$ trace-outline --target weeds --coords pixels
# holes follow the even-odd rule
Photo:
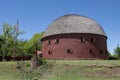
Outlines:
[[[18,62],[16,67],[21,73],[21,79],[26,80],[37,80],[42,77],[44,73],[49,72],[49,70],[54,66],[52,65],[56,62],[51,61],[49,62],[47,61],[46,63],[45,59],[43,63],[45,63],[41,65],[36,67],[37,68],[31,68],[29,62],[25,61],[22,61]]]

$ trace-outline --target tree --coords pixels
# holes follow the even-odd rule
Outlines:
[[[116,48],[114,50],[114,55],[118,56],[120,59],[120,50],[119,43]]]
[[[41,39],[43,35],[43,32],[39,33],[34,34],[32,38],[28,41],[26,43],[24,47],[26,53],[28,54],[32,54],[32,56],[35,52],[35,50],[41,50]]]
[[[24,32],[21,32],[16,29],[16,25],[14,26],[7,23],[3,23],[2,32],[0,35],[0,52],[1,56],[2,54],[4,59],[4,56],[7,56],[11,55],[15,52],[16,48],[15,50],[16,46],[16,42],[18,41],[17,36],[23,33]],[[14,51],[14,52],[13,53],[13,51]]]

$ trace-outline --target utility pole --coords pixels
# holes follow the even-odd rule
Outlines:
[[[18,19],[15,27],[15,35],[16,33],[15,38],[15,54],[17,54],[18,50],[18,45],[17,41],[18,33],[19,24],[19,20]]]

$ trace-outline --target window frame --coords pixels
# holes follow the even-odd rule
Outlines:
[[[95,38],[91,38],[91,42],[94,43],[96,42],[96,39]]]
[[[48,39],[47,44],[50,45],[51,43],[50,39],[49,41]]]
[[[85,38],[80,38],[81,42],[84,43],[85,43],[86,39],[85,41]]]
[[[52,55],[52,51],[50,49],[48,52],[49,55]]]
[[[55,39],[55,44],[58,44],[59,43],[59,39]]]
[[[69,49],[67,49],[67,53],[69,54],[73,54],[73,51]]]

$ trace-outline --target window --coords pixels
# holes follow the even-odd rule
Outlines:
[[[89,49],[90,54],[95,58],[95,54],[93,50],[91,49]]]
[[[67,49],[67,53],[72,54],[72,51],[69,49]]]
[[[91,42],[94,43],[95,43],[95,39],[93,38],[91,38]]]
[[[92,53],[92,49],[90,49],[89,52]]]
[[[81,42],[85,42],[85,39],[83,38],[81,38]]]
[[[100,50],[100,53],[103,53],[103,50]]]
[[[59,43],[59,39],[56,39],[55,42],[55,44],[58,44]]]
[[[70,53],[70,49],[69,50],[68,48],[67,53]]]
[[[51,42],[50,41],[49,39],[47,43],[49,46]]]
[[[50,55],[52,55],[52,51],[49,50],[48,53]]]

